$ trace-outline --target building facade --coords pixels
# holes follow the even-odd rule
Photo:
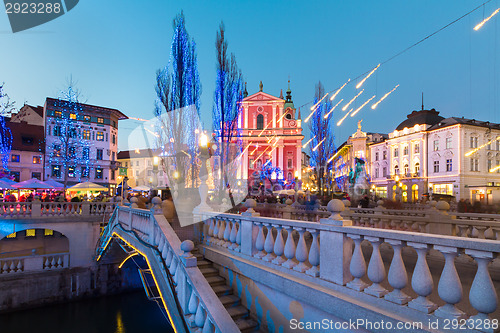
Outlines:
[[[162,167],[155,168],[154,165],[155,161],[154,160],[155,156],[159,156],[151,149],[135,149],[137,150],[123,151],[118,152],[118,161],[123,169],[126,169],[128,180],[128,184],[130,187],[145,186],[152,188],[157,187],[161,189],[168,187],[168,181]],[[159,159],[160,164],[163,159]],[[120,176],[119,180],[122,180]]]
[[[72,113],[73,111],[61,106],[61,100],[47,98],[44,105],[45,125],[45,171],[44,180],[52,179],[62,182],[67,181],[68,186],[81,182],[90,181],[112,189],[116,187],[119,164],[117,160],[118,134],[118,120],[129,119],[119,110],[87,104],[78,103],[78,112]],[[61,129],[65,121],[74,122],[67,134]],[[67,152],[70,158],[64,156],[63,146],[68,146]]]
[[[389,135],[389,139],[383,142],[371,145],[371,180],[375,187],[375,191],[378,196],[405,202],[417,202],[427,195],[442,196],[457,200],[464,199],[490,204],[500,201],[500,124],[456,117],[444,118],[435,109],[414,111]]]
[[[241,134],[238,138],[242,140],[243,151],[241,163],[237,177],[248,181],[249,186],[258,186],[262,181],[260,173],[265,167],[273,167],[282,170],[275,176],[282,178],[285,184],[291,184],[296,178],[301,179],[302,141],[303,137],[300,110],[296,110],[293,103],[290,87],[286,93],[286,98],[273,96],[263,92],[263,86],[261,81],[259,92],[245,97],[242,102],[242,111],[238,120],[238,128]],[[264,181],[266,187],[270,186],[269,182]]]

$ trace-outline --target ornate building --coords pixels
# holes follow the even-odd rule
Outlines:
[[[468,199],[489,204],[500,201],[500,124],[456,117],[442,118],[435,109],[426,110],[414,111],[389,135],[389,139],[381,143],[370,145],[372,182],[378,196],[410,202],[420,200],[425,194],[452,196],[457,200]]]
[[[302,132],[300,110],[295,110],[290,88],[286,92],[286,98],[273,96],[263,92],[263,86],[261,81],[259,91],[249,96],[245,88],[245,97],[242,102],[242,112],[238,120],[238,128],[241,134],[243,152],[241,165],[237,178],[247,180],[250,186],[258,185],[262,180],[261,171],[267,167],[278,167],[282,172],[272,176],[283,178],[285,184],[291,184],[295,178],[301,179],[301,150],[303,137]],[[268,185],[270,183],[263,181]]]

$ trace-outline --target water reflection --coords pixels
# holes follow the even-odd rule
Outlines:
[[[167,333],[174,332],[161,312],[156,303],[147,300],[143,291],[94,299],[49,306],[7,314],[0,315],[0,332],[5,333],[126,333]]]

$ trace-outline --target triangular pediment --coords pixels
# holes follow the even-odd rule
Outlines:
[[[243,99],[243,102],[247,102],[264,101],[275,101],[284,102],[284,100],[279,98],[280,97],[273,96],[269,94],[262,92],[258,92],[256,93],[251,95]]]

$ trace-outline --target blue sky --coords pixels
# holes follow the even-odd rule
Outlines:
[[[367,71],[376,65],[484,2],[475,0],[349,1],[206,1],[113,1],[82,0],[73,10],[55,20],[24,32],[12,34],[5,12],[0,13],[0,38],[1,42],[0,80],[6,83],[6,91],[17,104],[42,104],[47,96],[56,97],[71,75],[89,103],[115,108],[132,117],[151,118],[155,98],[154,79],[156,70],[168,63],[172,29],[172,19],[183,9],[186,19],[188,32],[198,45],[198,63],[202,85],[202,122],[210,128],[213,90],[215,75],[215,37],[220,21],[224,20],[230,52],[234,52],[248,84],[249,93],[257,92],[259,81],[263,81],[265,92],[276,95],[285,90],[290,76],[293,99],[297,107],[313,100],[315,83],[321,80],[327,91],[334,90],[347,80]],[[349,117],[340,127],[335,127],[336,143],[340,144],[355,131],[357,120],[363,119],[363,131],[390,133],[413,110],[420,108],[422,91],[426,108],[436,108],[444,116],[461,116],[500,122],[500,21],[500,15],[493,18],[479,31],[473,31],[474,26],[500,6],[500,0],[493,0],[482,8],[404,54],[380,67],[364,85],[365,91],[356,102],[357,106],[376,93],[377,99],[399,83],[400,87],[375,110],[366,107],[353,118]],[[132,149],[127,136],[138,123],[129,119],[120,124],[119,149]],[[351,99],[357,92],[351,84],[337,98]],[[310,104],[302,109],[303,118],[308,114]],[[343,115],[334,111],[335,122]]]

